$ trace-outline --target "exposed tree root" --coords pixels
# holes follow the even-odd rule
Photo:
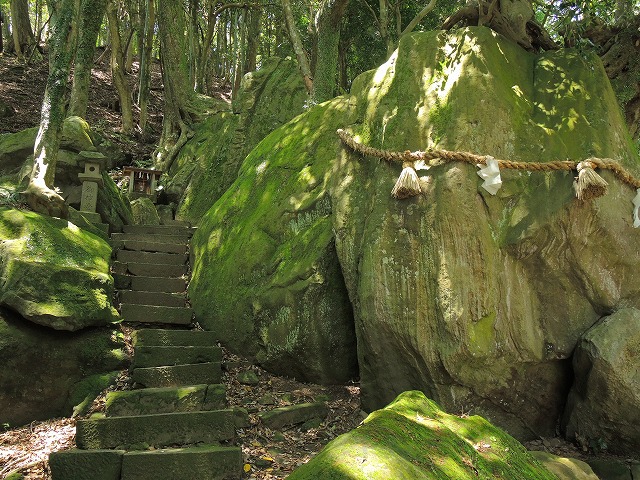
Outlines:
[[[68,207],[61,196],[53,190],[45,186],[30,183],[26,190],[22,194],[25,201],[35,212],[53,217],[68,218]]]

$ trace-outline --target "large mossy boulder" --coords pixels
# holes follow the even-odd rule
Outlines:
[[[622,455],[637,455],[640,450],[640,407],[640,372],[638,356],[640,349],[640,310],[633,308],[621,310],[604,318],[586,332],[579,343],[573,357],[575,377],[574,384],[570,393],[565,418],[567,438],[576,440],[585,446],[599,452],[604,451]]]
[[[451,32],[416,33],[405,37],[386,64],[355,79],[351,93],[315,107],[270,134],[247,156],[236,181],[206,214],[193,241],[194,272],[189,294],[200,323],[236,350],[252,354],[268,368],[322,381],[325,365],[352,366],[347,350],[354,346],[349,325],[353,313],[364,408],[370,411],[385,405],[403,390],[420,389],[450,410],[477,411],[518,437],[553,436],[572,380],[571,354],[581,335],[605,313],[640,303],[640,284],[631,280],[637,277],[640,236],[632,227],[632,200],[636,192],[605,171],[609,194],[592,202],[576,202],[572,187],[574,172],[501,171],[504,185],[495,197],[483,190],[475,166],[463,163],[437,163],[420,173],[423,195],[398,201],[389,194],[403,166],[353,153],[341,145],[334,131],[342,127],[366,145],[399,151],[441,148],[507,159],[542,163],[560,159],[612,158],[639,176],[638,160],[599,58],[572,49],[531,55],[487,28],[474,27]]]
[[[259,70],[247,74],[243,79],[237,98],[234,102],[233,111],[221,112],[211,116],[196,127],[194,135],[181,150],[169,174],[171,179],[167,186],[168,198],[177,204],[176,218],[197,223],[204,214],[222,195],[236,179],[242,162],[248,153],[269,133],[301,113],[308,96],[295,62],[274,57],[265,60]]]
[[[537,461],[513,438],[480,416],[462,417],[447,414],[421,392],[411,391],[401,394],[388,406],[369,415],[360,426],[330,442],[318,455],[290,475],[288,480],[314,480],[318,479],[345,480],[407,480],[454,479],[458,480],[499,479],[557,480],[556,476],[551,473]]]
[[[110,324],[118,319],[118,312],[112,307],[113,280],[109,273],[109,264],[111,248],[106,241],[64,220],[44,216],[31,212],[0,207],[0,305],[16,311],[32,322],[59,330],[77,330],[90,326],[102,326]]]
[[[0,386],[0,425],[8,424],[12,427],[58,416],[70,416],[75,406],[90,402],[114,377],[112,372],[125,368],[127,363],[122,341],[113,329],[103,328],[87,329],[81,332],[61,332],[33,324],[14,313],[0,308]]]

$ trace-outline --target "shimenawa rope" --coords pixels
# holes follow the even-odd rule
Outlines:
[[[459,161],[477,166],[481,164],[485,166],[487,157],[478,155],[468,152],[433,149],[411,152],[407,150],[403,152],[379,149],[362,144],[358,142],[344,130],[338,128],[337,133],[344,144],[354,151],[363,155],[372,156],[389,161],[402,162],[403,166],[402,172],[392,191],[392,195],[396,198],[407,198],[421,193],[419,179],[415,170],[415,162],[439,159],[445,162]],[[604,159],[592,157],[579,162],[569,160],[540,163],[536,162],[524,162],[496,159],[500,168],[533,171],[578,171],[578,176],[574,184],[577,198],[585,201],[605,195],[608,183],[595,172],[595,168],[611,170],[616,178],[636,189],[640,189],[640,180],[634,177],[618,163],[611,159]]]

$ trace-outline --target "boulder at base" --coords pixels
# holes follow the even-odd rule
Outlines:
[[[205,215],[193,240],[194,270],[189,293],[201,326],[217,332],[232,349],[253,355],[268,369],[313,380],[346,378],[350,371],[355,328],[363,406],[367,412],[382,407],[403,391],[419,389],[449,410],[479,413],[520,439],[554,435],[573,378],[571,356],[581,335],[604,314],[625,306],[640,307],[639,257],[640,233],[633,226],[633,199],[637,192],[606,171],[599,172],[609,183],[608,195],[591,201],[576,201],[572,185],[575,172],[501,170],[503,185],[495,197],[482,188],[475,164],[434,162],[428,170],[419,170],[422,195],[397,201],[390,194],[403,166],[352,152],[340,143],[335,130],[342,127],[364,145],[401,152],[439,148],[540,164],[560,159],[612,158],[640,178],[639,163],[615,97],[598,56],[569,49],[533,55],[488,28],[472,27],[450,32],[425,32],[403,36],[398,49],[385,64],[354,79],[351,94],[314,107],[268,135],[245,159],[236,181]]]
[[[621,310],[603,319],[586,332],[577,347],[573,360],[575,375],[575,381],[570,393],[565,418],[567,439],[575,440],[596,451],[606,451],[617,454],[637,456],[640,451],[640,374],[638,355],[640,348],[640,310],[632,308]]]
[[[117,336],[117,332],[107,328],[88,329],[77,333],[56,331],[36,325],[7,310],[0,309],[0,397],[0,425],[8,423],[11,427],[25,424],[35,420],[42,420],[59,416],[70,416],[75,406],[85,401],[90,402],[96,395],[113,377],[112,372],[126,367],[126,357],[122,349],[123,343]]]
[[[160,219],[156,207],[149,197],[141,197],[131,201],[131,206],[133,217],[133,224],[138,225],[160,225]]]
[[[410,391],[401,394],[388,406],[369,415],[360,426],[330,442],[317,456],[291,474],[287,480],[314,480],[321,479],[344,480],[403,480],[454,479],[458,480],[497,479],[557,480],[556,476],[552,474],[530,455],[525,448],[513,438],[480,416],[459,417],[443,412],[437,404],[418,391]]]
[[[59,330],[78,330],[88,326],[108,325],[118,319],[118,312],[112,307],[113,280],[109,273],[109,263],[111,248],[105,240],[85,231],[66,221],[16,209],[0,208],[0,305],[16,311],[30,321]]]

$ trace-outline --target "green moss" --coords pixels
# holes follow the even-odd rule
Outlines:
[[[356,429],[333,440],[313,459],[293,472],[288,478],[292,480],[312,479],[343,480],[458,479],[504,479],[525,478],[533,480],[554,480],[554,476],[528,454],[524,447],[507,434],[480,417],[461,418],[446,414],[433,402],[425,397],[421,391],[404,392],[393,402],[382,410],[374,412]]]
[[[120,372],[118,371],[112,371],[112,372],[97,374],[86,377],[72,387],[68,399],[67,404],[73,411],[73,416],[84,415],[91,406],[93,402],[102,391],[111,385],[115,383],[116,379]]]

